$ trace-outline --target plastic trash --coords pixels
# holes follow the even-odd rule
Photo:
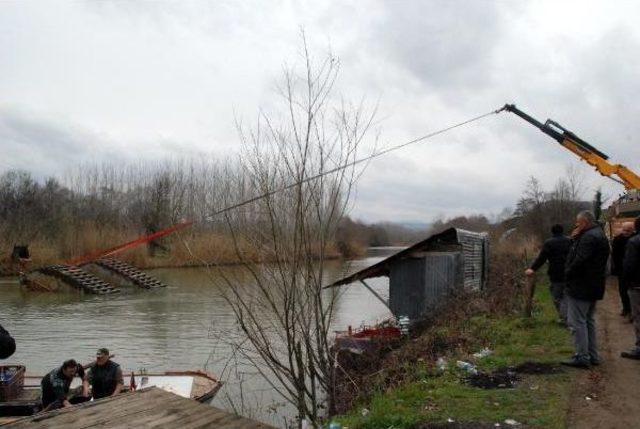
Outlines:
[[[507,419],[503,422],[506,424],[512,426],[519,426],[522,424],[513,419]]]
[[[361,415],[364,417],[365,417],[369,414],[369,410],[367,408],[363,408],[361,411]]]
[[[483,358],[489,356],[492,352],[491,350],[487,348],[484,348],[478,352],[473,354],[473,357],[478,359]]]
[[[462,369],[467,372],[471,374],[476,375],[478,372],[476,367],[472,364],[468,362],[462,361],[457,361],[457,364],[458,368]]]
[[[448,418],[447,421],[449,423],[453,423],[456,421],[451,418]]]
[[[342,428],[340,423],[333,421],[329,424],[329,429],[340,429]]]
[[[436,362],[436,367],[437,367],[439,371],[445,371],[447,368],[447,362],[444,358],[440,357],[439,357]]]
[[[398,317],[398,323],[401,333],[405,336],[409,334],[410,319],[406,316],[402,316]]]

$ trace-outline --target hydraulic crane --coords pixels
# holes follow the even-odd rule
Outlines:
[[[595,168],[600,174],[623,185],[628,192],[608,209],[608,234],[614,235],[622,221],[629,220],[636,216],[640,215],[640,176],[624,165],[610,163],[608,156],[556,122],[549,119],[542,123],[519,109],[513,104],[506,104],[501,110],[505,110],[515,114],[539,129],[584,161]]]
[[[554,139],[564,147],[595,168],[600,174],[613,180],[625,186],[627,190],[640,189],[640,176],[625,166],[618,164],[613,164],[608,161],[609,157],[556,122],[549,119],[542,123],[519,109],[513,104],[507,104],[502,108],[519,116]]]

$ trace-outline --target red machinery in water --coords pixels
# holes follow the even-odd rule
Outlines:
[[[162,237],[178,230],[191,226],[193,223],[191,220],[186,222],[182,222],[167,228],[161,230],[138,238],[132,241],[110,248],[101,250],[82,256],[74,258],[66,262],[67,265],[74,266],[79,266],[97,259],[103,258],[108,256],[112,256],[116,254]]]
[[[384,324],[369,326],[365,325],[353,330],[350,325],[346,335],[355,338],[382,338],[386,339],[397,338],[401,337],[402,335],[401,329],[399,327]]]

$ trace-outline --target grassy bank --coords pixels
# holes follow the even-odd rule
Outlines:
[[[564,428],[573,373],[560,369],[549,374],[521,375],[514,389],[483,389],[471,386],[463,381],[467,374],[455,364],[457,360],[473,362],[481,372],[491,372],[503,367],[514,367],[527,362],[555,364],[572,353],[569,332],[555,323],[556,316],[546,283],[537,287],[534,317],[525,319],[515,314],[507,314],[497,317],[480,314],[439,328],[438,336],[464,338],[463,345],[448,354],[442,353],[448,364],[444,370],[437,368],[433,361],[425,359],[408,364],[407,375],[399,386],[378,389],[368,400],[359,403],[349,412],[338,419],[347,428],[411,428],[446,427],[447,422],[468,423],[468,427],[493,427],[496,422],[506,427],[505,420],[512,419],[528,427],[551,428]],[[487,346],[493,352],[485,358],[474,358],[471,354]]]
[[[268,252],[262,252],[251,243],[240,240],[236,245],[231,236],[209,231],[197,231],[190,230],[178,232],[164,238],[160,242],[165,249],[157,249],[154,255],[150,254],[148,246],[144,244],[116,255],[117,258],[141,268],[177,267],[200,266],[206,264],[230,265],[244,262],[266,262],[272,259]],[[109,248],[132,240],[141,235],[140,231],[131,231],[127,232],[87,228],[65,240],[55,241],[36,240],[28,244],[32,258],[27,269],[62,263],[74,257],[92,253],[97,250]],[[18,267],[11,264],[10,256],[13,243],[3,243],[0,239],[0,275],[13,275]],[[325,258],[332,259],[343,257],[344,253],[343,246],[329,245]],[[366,249],[358,247],[355,243],[348,246],[348,257],[361,256]]]

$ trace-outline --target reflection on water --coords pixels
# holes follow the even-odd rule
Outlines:
[[[17,352],[9,361],[25,363],[30,374],[44,374],[69,357],[85,362],[90,361],[99,347],[108,347],[116,356],[115,360],[127,371],[144,368],[151,372],[172,369],[206,369],[214,374],[228,373],[227,359],[218,359],[229,352],[215,345],[210,333],[212,327],[218,332],[234,328],[233,314],[216,290],[209,273],[199,268],[157,269],[151,273],[169,286],[163,289],[147,291],[131,289],[117,296],[104,297],[72,293],[56,294],[25,292],[16,284],[0,283],[0,323],[17,339]],[[381,320],[390,316],[388,309],[359,284],[343,287],[334,323],[335,330]],[[330,262],[327,283],[379,261],[391,250],[376,248],[373,256],[344,263]],[[270,389],[254,374],[233,374],[244,383],[243,388],[260,394],[255,396],[263,405],[276,399]],[[214,403],[224,408],[230,408],[229,400],[238,403],[239,386],[231,382],[221,390]],[[386,278],[371,279],[370,283],[383,297],[388,295]],[[281,418],[260,410],[253,417],[281,425]],[[231,271],[241,269],[230,267],[224,269]]]

